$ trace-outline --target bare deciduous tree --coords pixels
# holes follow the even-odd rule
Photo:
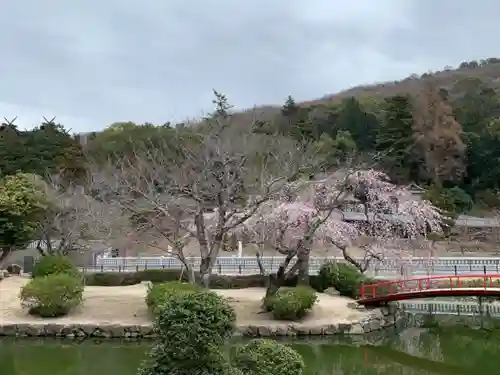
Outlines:
[[[109,245],[111,240],[122,236],[125,224],[119,208],[95,199],[85,192],[82,187],[65,184],[64,186],[58,183],[58,178],[54,175],[46,185],[46,191],[50,204],[39,224],[36,245],[37,250],[43,255],[60,253],[66,255],[72,251],[87,251],[93,240]]]
[[[199,274],[206,286],[213,267],[226,235],[245,222],[254,215],[262,204],[276,197],[284,185],[297,178],[300,173],[307,171],[314,159],[314,154],[310,154],[307,149],[285,138],[263,136],[250,133],[234,135],[227,103],[222,95],[216,94],[216,111],[199,130],[180,129],[178,141],[172,150],[172,142],[168,141],[162,146],[155,145],[135,152],[134,156],[95,174],[94,181],[98,180],[99,190],[110,193],[110,199],[118,202],[124,210],[130,214],[131,219],[136,218],[136,226],[139,231],[154,231],[168,241],[172,249],[169,254],[177,257],[192,274],[190,264],[183,251],[189,239],[194,238],[198,241],[201,260]]]
[[[462,128],[453,115],[453,111],[449,103],[442,99],[438,86],[433,82],[430,81],[425,83],[422,91],[418,97],[417,104],[417,109],[415,117],[414,133],[415,143],[426,168],[427,176],[436,186],[440,187],[443,181],[450,181],[459,180],[463,177],[465,170],[464,165],[466,146],[463,142],[463,134]]]

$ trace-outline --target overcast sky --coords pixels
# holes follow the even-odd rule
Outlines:
[[[54,117],[74,131],[98,130],[115,121],[126,121],[162,123],[199,116],[210,109],[213,88],[225,93],[237,108],[246,108],[262,104],[281,104],[289,93],[299,100],[313,99],[360,84],[401,78],[408,75],[458,65],[461,61],[500,56],[497,37],[500,33],[500,2],[493,0],[460,1],[441,0],[149,0],[140,2],[129,0],[19,0],[4,2],[1,7],[0,60],[0,118],[18,116],[18,124],[26,128],[38,123],[42,116]]]

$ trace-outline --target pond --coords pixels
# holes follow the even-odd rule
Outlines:
[[[357,346],[337,341],[323,340],[294,341],[288,343],[301,353],[306,363],[305,375],[365,375],[385,374],[390,375],[403,374],[407,375],[434,374],[460,375],[483,374],[500,374],[500,331],[485,331],[469,329],[422,329],[412,328],[383,340],[376,346]],[[135,375],[137,367],[143,358],[151,343],[145,342],[130,343],[117,341],[98,342],[87,340],[80,342],[48,340],[0,340],[0,375],[87,375],[91,374],[122,375]]]

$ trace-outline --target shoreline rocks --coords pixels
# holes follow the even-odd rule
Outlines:
[[[285,337],[308,336],[325,336],[340,335],[351,336],[362,335],[390,328],[397,328],[404,320],[404,314],[394,305],[370,310],[368,316],[362,320],[343,324],[329,324],[317,325],[309,323],[305,324],[298,322],[276,322],[264,325],[238,325],[236,335],[247,337]],[[84,323],[64,324],[44,320],[46,321],[33,323],[4,322],[0,323],[0,336],[17,337],[49,337],[82,339],[84,338],[153,339],[155,335],[152,324],[140,325],[112,324],[88,324]]]

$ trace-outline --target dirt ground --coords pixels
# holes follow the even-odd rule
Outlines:
[[[0,282],[0,324],[15,323],[25,323],[47,321],[62,324],[109,324],[140,325],[149,323],[151,319],[144,302],[147,286],[143,284],[123,287],[85,287],[83,305],[67,316],[58,318],[46,319],[29,316],[26,311],[21,308],[18,297],[20,289],[29,279],[22,277],[9,277]],[[215,290],[221,295],[228,298],[230,304],[236,311],[238,325],[256,325],[277,324],[269,315],[260,313],[260,302],[265,289],[254,288],[236,290]],[[356,310],[346,305],[353,300],[342,297],[335,297],[324,294],[319,294],[319,300],[309,315],[302,321],[303,325],[312,322],[316,325],[347,323],[360,320],[368,313]]]

